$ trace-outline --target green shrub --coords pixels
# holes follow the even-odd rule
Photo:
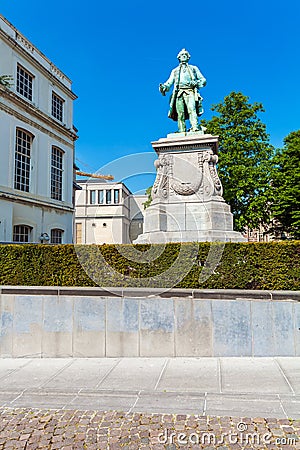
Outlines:
[[[174,243],[165,245],[104,245],[100,246],[92,245],[40,245],[36,244],[16,245],[0,245],[0,285],[71,286],[105,286],[168,287],[215,289],[300,290],[300,272],[299,267],[300,241],[256,243],[229,243],[225,244],[215,243]]]

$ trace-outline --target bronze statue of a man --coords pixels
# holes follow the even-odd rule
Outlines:
[[[206,80],[197,67],[187,64],[190,58],[190,54],[186,49],[182,49],[177,56],[179,62],[179,66],[172,70],[170,77],[167,81],[159,86],[160,92],[164,95],[174,83],[174,87],[170,102],[170,108],[168,116],[178,123],[179,132],[186,132],[186,127],[185,120],[189,119],[191,126],[191,131],[199,131],[198,117],[203,114],[202,102],[202,98],[197,90],[206,85]]]

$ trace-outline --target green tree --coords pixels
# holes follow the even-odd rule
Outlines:
[[[300,130],[290,133],[284,140],[284,147],[278,151],[274,158],[274,167],[272,175],[273,200],[272,203],[272,214],[274,219],[273,226],[273,230],[280,236],[284,233],[289,233],[293,238],[300,239],[300,168],[299,164],[300,158]]]
[[[219,116],[213,116],[211,120],[202,122],[207,128],[207,132],[219,136],[219,156],[218,171],[224,190],[224,200],[230,204],[234,219],[234,226],[236,230],[241,231],[247,226],[251,229],[257,228],[261,224],[269,224],[270,212],[268,207],[270,194],[270,183],[271,163],[274,151],[269,141],[269,136],[266,131],[266,125],[258,118],[258,113],[264,112],[263,104],[255,102],[251,104],[248,97],[239,92],[231,92],[221,103],[212,106],[212,110],[217,112]]]
[[[151,186],[147,188],[145,192],[148,197],[146,201],[143,203],[144,209],[148,208],[150,205],[152,201],[152,196],[151,194],[152,190],[152,186]]]

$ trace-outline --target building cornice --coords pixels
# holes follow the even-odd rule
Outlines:
[[[129,195],[127,196],[130,197],[133,195],[129,188],[121,181],[106,181],[102,182],[95,179],[87,178],[89,179],[80,179],[76,178],[76,182],[80,185],[87,187],[92,187],[97,188],[97,185],[101,187],[101,189],[105,190],[115,188],[113,187],[119,185],[123,187],[125,192]],[[90,189],[85,189],[88,190]]]
[[[0,86],[0,96],[7,99],[13,103],[20,108],[24,110],[29,114],[47,125],[71,140],[72,142],[66,140],[52,131],[36,122],[15,109],[0,101],[0,109],[22,121],[39,130],[58,140],[62,143],[72,148],[73,148],[73,142],[77,140],[78,136],[72,131],[68,129],[57,123],[52,119],[32,105],[20,98],[14,93]]]
[[[127,216],[123,214],[115,215],[103,215],[105,214],[97,216],[98,215],[93,216],[81,215],[75,215],[75,220],[78,221],[82,220],[82,219],[97,220],[97,221],[100,219],[109,219],[124,218],[130,221],[130,218]]]
[[[8,43],[11,48],[16,50],[35,67],[41,72],[49,79],[53,79],[64,93],[70,97],[73,100],[77,99],[77,95],[62,82],[58,77],[65,79],[68,83],[72,83],[70,79],[62,72],[41,52],[35,47],[14,27],[8,22],[9,26],[10,26],[14,29],[16,37],[15,39],[8,35],[4,30],[0,28],[0,36]],[[50,66],[51,70],[49,70],[42,65],[33,55],[33,51],[39,54]],[[28,50],[26,50],[19,44],[17,40],[23,43]]]
[[[95,208],[96,206],[97,210],[99,208],[119,208],[121,207],[125,209],[129,210],[129,207],[124,203],[120,203],[104,204],[106,203],[100,204],[88,204],[84,203],[86,204],[76,204],[76,208],[78,207],[89,209]],[[88,216],[91,217],[93,216]]]
[[[25,197],[23,193],[21,194],[6,192],[2,190],[2,188],[0,188],[1,189],[0,193],[0,199],[2,200],[6,200],[10,202],[22,203],[22,204],[38,206],[39,207],[45,207],[58,210],[58,211],[62,211],[69,212],[73,213],[75,209],[71,206],[68,204],[64,204],[60,205],[56,203],[49,201],[37,199],[32,197],[28,196]]]

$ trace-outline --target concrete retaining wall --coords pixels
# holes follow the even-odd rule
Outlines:
[[[0,287],[0,357],[64,357],[167,356],[300,356],[300,292],[285,291],[280,292],[225,290],[185,290],[173,289],[163,293],[158,289],[120,289],[112,288],[111,292],[95,288],[78,288]]]

